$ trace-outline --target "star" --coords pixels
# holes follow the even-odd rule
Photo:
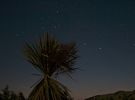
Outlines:
[[[46,28],[43,26],[40,28],[43,30]]]
[[[59,10],[57,10],[56,13],[59,14]]]
[[[84,41],[83,46],[87,46],[87,43],[85,42]]]
[[[98,47],[98,50],[102,50],[101,46],[99,49]]]
[[[17,33],[17,34],[14,35],[17,37],[19,37],[21,35]]]
[[[55,29],[58,27],[55,25],[54,28]]]
[[[97,55],[99,56],[103,56],[104,54],[103,48],[99,47],[98,49],[97,47]]]
[[[120,24],[120,26],[125,26],[127,24]]]
[[[43,19],[44,21],[44,17],[40,17],[41,22]]]
[[[135,48],[135,43],[133,45]]]
[[[61,10],[57,10],[56,12],[57,16],[63,16],[63,14]]]
[[[26,32],[21,32],[21,34],[24,34]]]

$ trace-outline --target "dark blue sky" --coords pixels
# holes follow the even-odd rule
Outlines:
[[[76,72],[73,76],[74,80],[65,77],[60,80],[69,87],[72,91],[73,96],[77,98],[83,98],[98,94],[113,92],[119,90],[135,90],[135,25],[135,0],[1,0],[0,3],[0,61],[0,88],[4,88],[6,84],[10,85],[11,89],[25,92],[26,96],[30,91],[30,87],[41,77],[33,76],[32,73],[38,73],[30,64],[26,62],[22,53],[22,49],[25,41],[32,41],[38,38],[44,32],[48,32],[62,42],[76,41],[79,51],[79,55],[80,57],[77,62],[76,66],[82,70]]]

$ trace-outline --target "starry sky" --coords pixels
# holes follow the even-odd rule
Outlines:
[[[19,91],[23,91],[25,95],[28,95],[31,90],[31,86],[41,77],[39,76],[34,76],[33,73],[38,73],[25,59],[22,52],[23,46],[25,41],[34,41],[41,35],[45,32],[48,32],[62,42],[68,42],[73,41],[77,43],[79,57],[77,61],[75,66],[81,68],[73,74],[73,80],[65,76],[60,78],[61,82],[71,89],[73,97],[77,100],[81,100],[94,95],[107,93],[114,92],[118,90],[135,90],[135,25],[135,0],[1,0],[0,3],[0,89],[4,88],[8,84],[12,90]]]

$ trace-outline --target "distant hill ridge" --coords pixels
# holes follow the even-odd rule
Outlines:
[[[84,100],[135,100],[135,90],[133,91],[119,91],[111,94],[99,95],[94,96],[86,99]]]

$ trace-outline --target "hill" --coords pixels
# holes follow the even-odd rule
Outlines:
[[[86,99],[84,100],[135,100],[135,90],[133,91],[119,91],[111,94],[99,95],[94,96]]]

